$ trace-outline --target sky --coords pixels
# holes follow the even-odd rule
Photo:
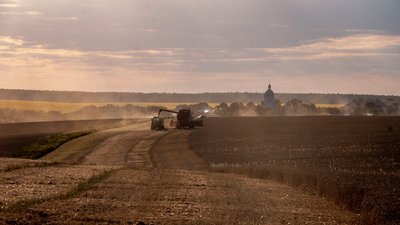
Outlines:
[[[346,93],[400,95],[400,0],[194,0],[15,0],[0,0],[0,88],[19,89],[139,92],[171,92],[184,93],[244,91],[251,92],[264,92],[270,82],[275,92],[304,93]]]

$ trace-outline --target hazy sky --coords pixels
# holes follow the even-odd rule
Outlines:
[[[0,88],[13,88],[59,90],[158,92],[186,92],[265,91],[270,80],[276,92],[361,93],[400,95],[400,0],[179,0],[0,0]]]

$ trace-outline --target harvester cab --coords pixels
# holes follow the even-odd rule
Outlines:
[[[164,119],[160,117],[156,116],[158,117],[153,117],[152,119],[151,126],[151,130],[163,130],[165,128],[164,125]]]
[[[152,118],[151,123],[151,130],[164,130],[165,128],[164,122],[165,122],[164,118],[160,116],[162,112],[167,112],[175,114],[179,112],[177,112],[163,109],[160,109],[158,113],[158,116]]]

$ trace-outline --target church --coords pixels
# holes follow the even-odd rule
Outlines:
[[[275,108],[275,99],[274,92],[272,90],[271,84],[269,84],[268,89],[265,93],[264,95],[264,99],[261,103],[262,107],[265,108]]]

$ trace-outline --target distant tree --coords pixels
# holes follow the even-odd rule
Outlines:
[[[285,106],[285,110],[286,112],[295,114],[299,113],[300,109],[300,108],[302,105],[302,101],[298,99],[294,98],[296,99],[292,99],[287,102]]]
[[[278,98],[276,101],[275,99],[274,106],[274,114],[277,115],[281,116],[285,115],[284,107],[283,107],[282,103]]]
[[[236,103],[232,103],[229,107],[228,110],[228,114],[231,116],[240,116],[240,111],[246,108],[245,107],[243,104],[244,103],[234,102]]]
[[[252,109],[252,110],[256,109],[256,107],[255,103],[251,102],[250,102],[246,104],[247,109]]]
[[[226,116],[228,111],[229,106],[225,103],[220,103],[219,105],[215,107],[215,113],[220,116]]]

